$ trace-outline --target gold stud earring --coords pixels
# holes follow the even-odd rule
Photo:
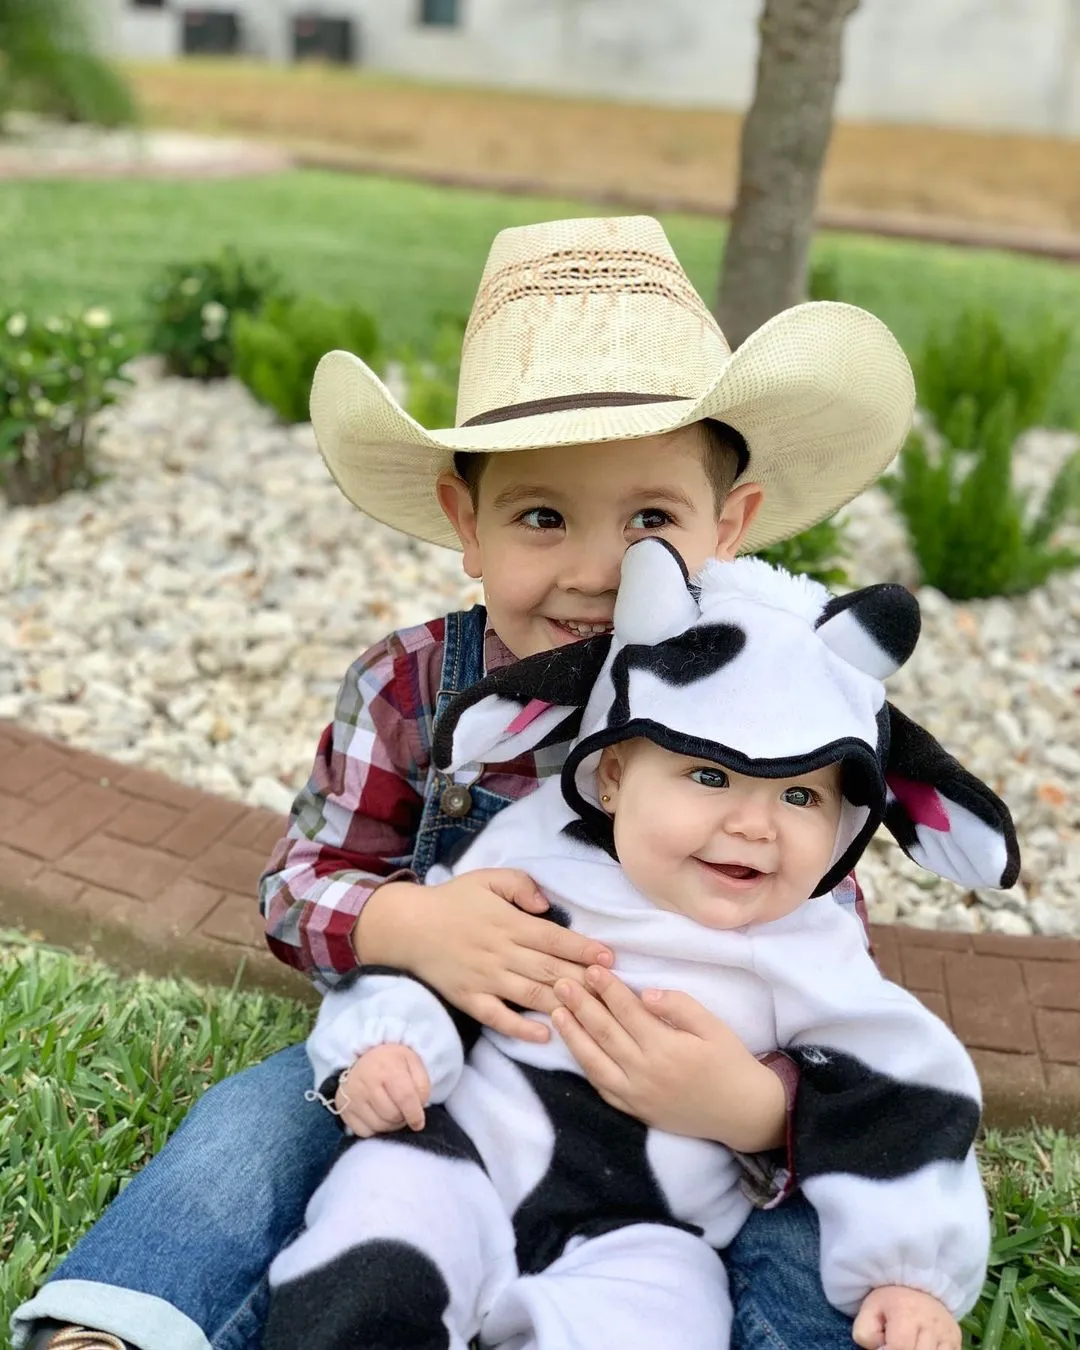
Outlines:
[[[605,805],[609,803],[611,799],[609,794],[601,794],[600,800]]]

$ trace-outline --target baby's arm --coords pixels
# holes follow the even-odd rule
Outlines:
[[[794,1121],[794,1157],[803,1190],[820,1215],[822,1279],[828,1300],[853,1317],[872,1290],[902,1285],[936,1298],[955,1317],[973,1307],[984,1281],[989,1242],[988,1210],[972,1147],[980,1113],[980,1090],[973,1064],[952,1032],[911,995],[881,978],[846,917],[828,913],[827,902],[805,905],[805,920],[782,921],[755,939],[755,965],[774,990],[778,1039],[802,1069]]]
[[[313,1095],[328,1103],[357,1134],[353,1119],[365,1126],[385,1117],[387,1080],[394,1082],[392,1102],[407,1103],[415,1120],[415,1108],[402,1076],[402,1071],[416,1090],[421,1106],[446,1100],[461,1074],[466,1047],[476,1033],[469,1020],[457,1015],[430,989],[402,971],[372,967],[341,983],[325,996],[307,1046],[315,1083]],[[342,1107],[345,1101],[351,1109],[347,1116]],[[376,1050],[406,1052],[375,1054]]]

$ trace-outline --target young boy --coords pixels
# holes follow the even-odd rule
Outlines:
[[[462,547],[465,572],[484,579],[487,612],[479,608],[390,636],[353,666],[284,839],[262,883],[262,903],[271,950],[328,990],[362,963],[392,964],[422,977],[460,1010],[507,1034],[541,1041],[547,1033],[513,1009],[555,1010],[554,982],[616,959],[605,946],[541,920],[546,903],[529,877],[510,868],[426,888],[415,884],[505,805],[560,768],[566,746],[543,746],[515,763],[452,783],[434,771],[430,755],[433,718],[450,696],[496,668],[609,627],[624,547],[646,533],[668,538],[692,567],[789,536],[831,513],[876,478],[903,442],[914,404],[910,368],[892,335],[872,316],[844,304],[809,304],[775,317],[733,354],[655,222],[641,217],[556,222],[503,232],[493,244],[463,344],[457,428],[427,433],[400,409],[373,372],[347,353],[330,353],[317,372],[311,411],[321,450],[343,491],[369,514],[422,538]],[[301,1225],[306,1205],[334,1156],[338,1133],[325,1111],[299,1101],[308,1074],[302,1045],[211,1089],[157,1159],[137,1176],[13,1323],[17,1345],[40,1323],[82,1323],[149,1350],[258,1346],[266,1305],[266,1269]],[[799,1200],[752,1215],[729,1252],[736,1345],[805,1350],[848,1343],[851,1323],[827,1305],[817,1278],[817,1235],[809,1208]],[[773,1116],[768,1129],[725,1096],[707,1104],[705,1132],[748,1153],[784,1141],[783,1098],[796,1076],[791,1061],[765,1057],[755,1081]],[[640,1075],[626,1087],[626,1109],[660,1129],[681,1100]],[[699,1072],[700,1018],[671,1053],[688,1080]],[[707,1048],[718,1074],[730,1058],[718,1023]],[[855,907],[850,882],[835,894]]]
[[[612,636],[590,639],[579,652],[546,653],[488,677],[449,706],[437,730],[437,764],[511,760],[576,714],[582,724],[563,773],[498,816],[451,869],[456,876],[518,859],[549,896],[562,927],[608,938],[633,989],[660,984],[693,994],[758,1053],[783,1047],[811,1068],[794,1124],[801,1173],[823,1221],[822,1276],[831,1301],[860,1314],[856,1340],[892,1350],[959,1350],[954,1317],[972,1307],[985,1277],[989,1217],[971,1145],[979,1115],[976,1071],[955,1036],[913,997],[880,977],[853,924],[828,897],[883,820],[923,863],[966,885],[1010,885],[1019,866],[1014,830],[1006,808],[912,723],[893,742],[881,679],[907,659],[918,635],[918,604],[902,586],[874,586],[835,601],[822,587],[754,560],[706,565],[692,589],[668,544],[645,538],[626,551]],[[728,1149],[648,1129],[597,1097],[572,1056],[574,1023],[559,1009],[553,1019],[568,1035],[539,1046],[466,1026],[425,986],[398,971],[373,969],[327,995],[308,1045],[317,1091],[355,1135],[389,1134],[408,1122],[423,1132],[344,1152],[309,1205],[307,1231],[274,1262],[266,1350],[342,1345],[463,1346],[479,1333],[485,1344],[592,1350],[635,1344],[707,1350],[729,1344],[725,1278],[712,1249],[726,1247],[750,1210]],[[915,784],[949,822],[926,826],[896,799],[886,817],[889,778]]]

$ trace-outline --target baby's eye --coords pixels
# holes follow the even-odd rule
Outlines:
[[[553,508],[543,507],[537,507],[524,512],[517,518],[519,522],[533,529],[540,530],[552,530],[561,528],[564,523],[562,515]]]
[[[635,513],[631,518],[629,524],[632,529],[654,530],[663,528],[673,523],[673,517],[665,510],[658,508],[646,508]]]
[[[712,766],[696,768],[690,772],[689,776],[692,781],[708,788],[723,788],[728,786],[728,776],[723,770]]]
[[[817,800],[817,794],[810,788],[799,786],[787,788],[783,794],[783,800],[789,804],[800,807],[807,807],[813,805]]]

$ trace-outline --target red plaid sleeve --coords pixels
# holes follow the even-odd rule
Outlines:
[[[278,959],[307,973],[323,988],[329,988],[357,966],[351,934],[366,900],[384,881],[408,876],[422,809],[429,764],[430,723],[442,660],[443,623],[442,619],[394,635],[373,647],[352,665],[341,687],[332,722],[322,735],[309,781],[294,801],[288,832],[274,850],[258,886],[268,945]]]

